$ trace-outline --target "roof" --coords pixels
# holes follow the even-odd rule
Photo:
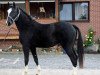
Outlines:
[[[12,1],[11,0],[7,0],[3,1],[5,0],[0,0],[0,4],[7,4],[8,2],[12,3]],[[13,2],[18,3],[25,3],[25,1],[19,1],[13,0]]]
[[[15,25],[13,25],[9,27],[9,26],[6,25],[6,20],[0,20],[0,39],[4,39],[6,37],[7,33],[9,32],[9,33],[6,39],[18,39],[18,35],[19,34],[18,31]],[[9,31],[10,31],[10,32]]]
[[[55,2],[55,0],[30,0],[30,2]],[[7,4],[8,2],[12,3],[12,1],[10,0],[4,0],[6,1],[2,0],[0,2],[0,4]],[[13,2],[18,3],[25,3],[25,1],[23,0],[18,1],[14,0],[13,1]]]

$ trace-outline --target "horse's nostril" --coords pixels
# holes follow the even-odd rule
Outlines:
[[[8,23],[5,24],[8,25]]]
[[[8,23],[6,21],[6,25],[8,25]]]
[[[8,26],[10,26],[10,22],[8,22]]]
[[[10,24],[10,22],[6,22],[6,25],[9,26]]]

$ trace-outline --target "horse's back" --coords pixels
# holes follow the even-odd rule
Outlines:
[[[73,38],[74,38],[75,34],[75,30],[73,26],[69,23],[65,22],[58,22],[49,24],[45,25],[41,24],[38,26],[37,34],[36,32],[37,37],[32,36],[34,37],[31,39],[35,38],[36,39],[31,42],[34,43],[35,42],[36,47],[50,47],[60,43],[66,44],[71,43]]]

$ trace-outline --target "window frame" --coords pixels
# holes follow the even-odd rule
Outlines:
[[[90,2],[88,1],[76,1],[72,2],[60,2],[60,5],[63,4],[72,4],[72,20],[61,20],[61,21],[74,22],[90,22]],[[86,20],[75,20],[75,3],[88,3],[88,19]],[[59,21],[60,19],[60,7],[59,8]]]

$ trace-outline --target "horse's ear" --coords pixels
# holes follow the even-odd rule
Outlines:
[[[13,6],[15,7],[15,2],[13,2]]]
[[[9,1],[8,4],[9,6]]]
[[[9,3],[8,1],[8,8],[10,4]]]

